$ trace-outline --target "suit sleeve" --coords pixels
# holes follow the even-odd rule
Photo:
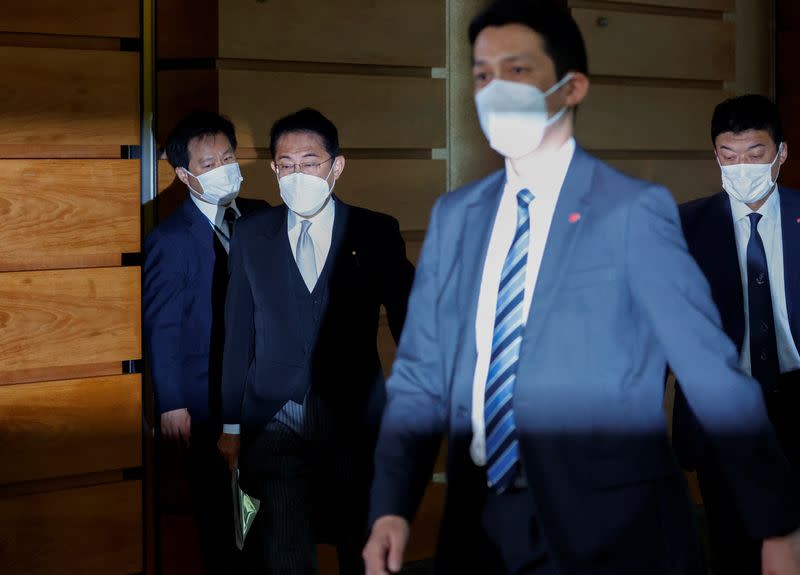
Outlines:
[[[634,300],[649,320],[684,393],[690,408],[710,440],[751,536],[758,539],[788,534],[800,525],[800,504],[791,470],[780,450],[769,422],[758,384],[739,370],[736,347],[722,331],[720,318],[704,276],[688,251],[679,223],[677,209],[668,191],[662,188],[653,188],[641,194],[629,213],[628,234],[627,274]]]
[[[187,284],[186,256],[175,240],[154,229],[145,239],[145,259],[143,269],[143,315],[144,333],[148,349],[157,408],[160,413],[187,407],[181,392],[182,371],[181,350],[181,328],[183,317],[185,292]]]
[[[441,361],[440,342],[436,319],[439,287],[439,237],[437,219],[439,203],[434,208],[408,303],[408,313],[390,378],[387,382],[388,401],[383,416],[375,458],[375,473],[371,496],[370,523],[383,515],[399,515],[411,520],[418,506],[431,473],[446,421],[446,400],[444,371]]]
[[[255,329],[254,324],[254,302],[242,255],[242,230],[237,230],[231,242],[229,258],[229,282],[227,290],[225,309],[225,339],[223,356],[222,391],[222,415],[224,424],[241,424],[241,408],[247,380],[247,374],[253,358]]]
[[[414,276],[414,265],[407,259],[405,243],[402,237],[397,220],[392,218],[386,241],[387,245],[385,255],[383,260],[385,265],[381,288],[382,292],[381,302],[386,310],[389,326],[395,341],[399,341],[406,316],[409,296]]]

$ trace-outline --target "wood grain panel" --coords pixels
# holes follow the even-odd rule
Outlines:
[[[446,162],[442,160],[365,160],[346,160],[344,172],[335,187],[335,194],[347,203],[392,215],[398,219],[402,230],[426,229],[432,206],[438,196],[446,192]],[[244,196],[264,199],[273,205],[281,204],[276,178],[269,166],[269,160],[240,160],[243,175],[242,192]]]
[[[8,144],[22,146],[37,144],[51,145],[95,146],[108,144],[133,145],[140,142],[139,109],[139,54],[130,52],[108,52],[84,50],[65,50],[38,48],[0,47],[0,145]]]
[[[141,513],[141,483],[137,481],[119,483],[0,499],[0,564],[5,575],[49,575],[55,573],[68,573],[72,575],[95,575],[101,573],[129,574],[142,572]]]
[[[724,92],[715,90],[598,84],[591,87],[587,98],[578,111],[576,125],[576,135],[582,145],[592,149],[651,150],[710,150],[712,146],[710,138],[710,124],[714,107],[730,95]]]
[[[53,368],[137,359],[141,357],[140,269],[135,267],[0,273],[0,356],[3,360],[0,370],[0,383],[9,378],[13,379],[16,371]]]
[[[24,2],[4,2],[2,19],[0,19],[0,31],[51,34],[115,37],[140,37],[140,3],[136,0],[83,0],[79,2],[65,2],[61,0],[28,0]]]
[[[629,0],[630,3],[654,6],[686,8],[700,10],[731,11],[735,11],[735,0]]]
[[[220,2],[219,23],[220,57],[262,59],[434,67],[446,66],[445,44],[446,40],[446,0],[405,0],[399,4],[396,0],[338,0],[334,2],[254,2],[250,0],[227,0]]]
[[[17,385],[0,386],[0,459],[14,464],[0,467],[0,484],[43,479],[141,466],[141,375],[124,376]]]
[[[599,75],[729,81],[735,77],[735,49],[733,24],[721,20],[575,8],[572,13],[583,34],[590,59],[590,73]]]
[[[220,111],[230,116],[236,126],[240,147],[268,147],[268,132],[276,119],[307,106],[317,108],[338,127],[341,146],[347,148],[441,148],[446,146],[445,80],[427,78],[272,72],[262,71],[221,70],[220,75]]]
[[[164,70],[157,73],[158,86],[157,109],[158,114],[157,131],[158,143],[163,147],[166,142],[166,138],[174,126],[187,114],[197,109],[212,111],[218,111],[219,104],[218,75],[217,70]]]
[[[658,183],[667,187],[672,193],[678,203],[710,195],[721,191],[721,178],[719,168],[713,158],[712,152],[709,151],[709,160],[653,159],[609,159],[608,163],[635,177]]]
[[[119,263],[120,253],[140,251],[140,162],[131,160],[0,160],[0,188],[8,192],[0,197],[0,219],[5,223],[0,230],[0,271],[76,267]]]

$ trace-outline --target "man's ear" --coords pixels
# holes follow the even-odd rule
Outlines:
[[[188,186],[190,186],[189,180],[188,178],[188,174],[184,168],[180,167],[175,168],[175,173],[178,179],[183,183]]]
[[[783,142],[781,151],[779,153],[779,158],[778,162],[781,167],[786,160],[787,160],[788,156],[788,146],[786,142]]]
[[[580,72],[571,71],[572,77],[567,86],[567,90],[566,103],[569,108],[574,108],[581,104],[586,97],[588,93],[590,82],[589,78],[584,74]]]
[[[343,171],[345,166],[345,157],[341,155],[335,157],[333,168],[333,174],[336,180],[338,179]]]

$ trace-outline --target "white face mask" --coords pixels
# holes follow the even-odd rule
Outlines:
[[[326,181],[333,169],[332,165],[328,175],[324,178],[303,173],[298,171],[283,177],[279,177],[278,181],[281,197],[289,209],[299,216],[310,217],[316,214],[323,208],[331,194],[335,185],[335,181],[330,187]]]
[[[196,178],[202,187],[202,192],[195,190],[189,185],[189,189],[197,195],[199,199],[208,203],[216,205],[224,205],[228,204],[237,197],[243,177],[241,176],[239,164],[235,162],[234,163],[224,164],[200,175],[196,176],[184,168],[186,173]]]
[[[773,189],[777,179],[772,180],[772,168],[780,157],[783,144],[780,144],[775,159],[769,164],[753,164],[743,163],[725,166],[720,164],[723,189],[735,200],[748,204],[753,204],[767,196]]]
[[[546,98],[566,84],[573,77],[570,73],[544,93],[536,87],[528,84],[495,79],[475,95],[475,101],[481,127],[492,148],[505,157],[513,159],[522,157],[536,150],[540,145],[547,127],[559,120],[568,108],[564,107],[548,119]]]

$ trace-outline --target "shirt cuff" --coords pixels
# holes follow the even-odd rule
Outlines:
[[[240,435],[240,424],[223,424],[223,433],[225,434]]]

